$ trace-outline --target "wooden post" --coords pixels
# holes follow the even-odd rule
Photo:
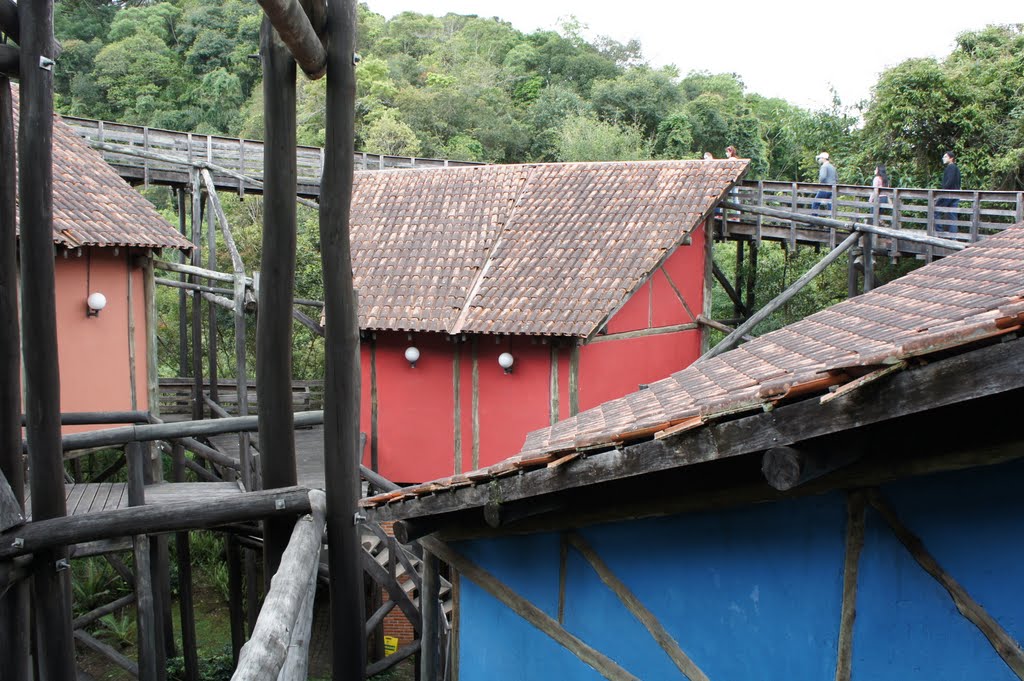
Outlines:
[[[745,305],[747,310],[754,310],[756,303],[756,288],[759,247],[760,243],[758,239],[750,244],[748,260],[748,274],[746,284],[746,294]],[[759,229],[762,218],[759,214],[757,217]]]
[[[139,656],[139,681],[156,681],[161,678],[158,674],[158,658],[157,626],[152,579],[152,568],[149,536],[140,533],[133,538],[133,545],[137,615],[137,636]],[[128,461],[128,493],[130,506],[144,506],[144,472],[145,464],[142,445],[138,443],[130,443],[125,446],[125,454]]]
[[[217,308],[212,302],[207,304],[207,344],[209,387],[209,394],[212,401],[219,404],[217,348]],[[217,271],[216,233],[214,223],[214,214],[212,193],[216,190],[211,187],[207,187],[207,260],[209,269]]]
[[[200,295],[192,294],[191,321],[192,366],[193,386],[192,420],[202,420],[204,412],[202,396],[203,392],[202,347],[202,325]],[[192,200],[192,264],[195,268],[201,265],[202,211],[202,200],[198,173],[194,168],[191,172]],[[200,283],[198,277],[192,276],[190,282],[196,284]]]
[[[188,353],[188,330],[187,307],[187,293],[182,288],[179,292],[178,306],[179,320],[179,364],[178,375],[184,377],[189,374]],[[179,231],[184,237],[187,233],[186,206],[185,188],[179,186],[176,190]],[[179,251],[179,263],[185,265],[186,255],[184,251]],[[180,278],[183,283],[186,279],[186,275],[181,274]]]
[[[294,61],[269,20],[265,17],[261,30],[261,54],[263,65],[265,140],[264,169],[264,215],[259,297],[259,321],[257,330],[256,383],[259,394],[258,408],[259,418],[260,450],[269,454],[261,457],[263,486],[267,489],[295,485],[296,473],[291,387],[292,347],[292,317],[296,246],[296,214],[295,197],[297,185],[296,149],[296,69]],[[268,583],[276,571],[294,524],[289,518],[266,522],[264,528],[264,576]]]
[[[225,539],[227,551],[227,560],[229,584],[229,606],[232,650],[233,662],[237,665],[242,647],[245,641],[242,572],[242,561],[238,541],[232,535],[227,535]]]
[[[18,6],[21,45],[19,153],[20,241],[24,372],[26,384],[26,432],[30,461],[34,520],[56,518],[66,515],[59,419],[60,391],[56,330],[52,174],[53,66],[55,56],[53,36],[53,0],[41,0]],[[67,547],[58,546],[37,553],[34,560],[33,593],[36,652],[35,659],[41,679],[71,680],[75,675]]]
[[[20,338],[18,313],[17,282],[18,271],[15,226],[16,204],[16,184],[5,180],[0,186],[0,472],[9,484],[18,504],[23,511],[25,482],[21,443],[21,422]],[[29,639],[28,582],[20,582],[13,585],[0,598],[0,647],[4,650],[7,661],[4,672],[18,681],[29,679],[30,643]],[[0,75],[0,178],[15,178],[15,145],[12,102],[9,78]]]
[[[189,532],[177,532],[175,537],[178,566],[179,590],[179,603],[181,627],[182,651],[185,672],[184,681],[198,681],[198,663],[192,583],[190,544]],[[185,448],[177,442],[173,447],[174,479],[178,482],[185,482]]]
[[[441,652],[440,645],[441,633],[439,591],[440,586],[439,573],[439,559],[429,551],[424,551],[423,564],[422,586],[419,598],[421,617],[420,678],[431,680],[440,679],[441,661]]]
[[[328,77],[327,81],[325,165],[321,186],[320,231],[327,325],[325,340],[325,471],[328,482],[328,548],[330,572],[331,647],[333,655],[332,678],[336,681],[364,679],[366,663],[362,615],[362,571],[358,531],[354,521],[359,495],[359,462],[358,458],[360,374],[359,338],[356,297],[354,292],[348,227],[354,167],[355,38],[356,10],[355,0],[328,0]]]

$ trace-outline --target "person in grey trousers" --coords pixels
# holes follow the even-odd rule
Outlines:
[[[837,175],[835,167],[831,164],[829,153],[823,151],[816,156],[816,160],[819,164],[819,170],[818,183],[832,186],[837,184]],[[812,213],[817,216],[818,209],[831,210],[831,205],[832,193],[831,189],[821,189],[816,193],[815,200],[812,205]],[[823,201],[820,199],[827,199]]]

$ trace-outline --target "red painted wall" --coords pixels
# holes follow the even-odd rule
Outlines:
[[[550,424],[552,359],[550,345],[539,338],[482,336],[446,340],[445,334],[415,333],[410,340],[405,333],[379,332],[362,346],[362,430],[370,436],[371,387],[370,350],[376,353],[378,461],[380,473],[395,482],[421,482],[493,464],[519,452],[528,432]],[[654,382],[690,365],[700,354],[701,330],[691,329],[634,338],[614,338],[612,334],[694,323],[686,307],[696,316],[703,310],[704,231],[696,231],[691,245],[679,247],[608,323],[608,335],[579,349],[579,409],[584,410],[639,389],[639,384]],[[569,386],[571,347],[564,343],[557,352],[558,418],[571,416]],[[477,357],[479,406],[478,421],[479,458],[473,462],[474,427],[472,394],[473,354]],[[510,351],[516,360],[511,374],[505,374],[496,361],[500,353]],[[416,369],[410,368],[403,351],[412,344],[421,351]],[[368,464],[372,443],[368,443],[363,461]],[[456,351],[459,356],[459,375],[454,374]],[[456,423],[460,431],[460,447],[456,448]],[[458,386],[458,414],[456,410],[455,382]],[[675,288],[687,302],[684,307]]]
[[[62,412],[132,410],[129,363],[128,298],[129,253],[121,248],[116,256],[111,248],[83,249],[81,257],[71,251],[66,259],[60,254],[55,261],[56,307]],[[148,410],[146,328],[144,282],[141,268],[133,266],[130,271],[133,290],[136,409]],[[86,300],[90,292],[100,291],[107,297],[107,304],[97,317],[86,317]],[[66,432],[88,429],[67,427]]]
[[[528,432],[550,424],[550,379],[551,367],[550,344],[532,343],[529,337],[503,338],[497,346],[492,337],[480,339],[479,354],[480,434],[480,467],[488,466],[518,453]],[[512,353],[515,359],[512,372],[506,375],[498,363],[498,356],[505,351]]]

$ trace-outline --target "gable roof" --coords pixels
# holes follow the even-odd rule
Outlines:
[[[153,205],[124,181],[110,165],[66,124],[58,114],[53,115],[53,208],[54,242],[69,249],[84,246],[112,247],[176,248],[189,251],[193,244],[162,218]],[[15,131],[16,136],[19,122],[18,89],[12,87]]]
[[[528,435],[520,454],[487,468],[363,500],[364,505],[372,506],[477,484],[526,469],[543,467],[557,457],[582,450],[605,448],[683,433],[739,414],[760,412],[782,402],[830,392],[844,393],[890,373],[913,367],[916,358],[952,351],[985,339],[1021,331],[1024,320],[1024,222],[963,251],[919,269],[880,288],[841,303],[705,361],[701,361],[642,390],[606,403]]]
[[[363,329],[501,334],[535,334],[586,337],[597,330],[710,212],[718,199],[745,173],[748,161],[673,161],[509,165],[417,170],[370,171],[357,174],[352,198],[351,231],[355,283],[360,295],[359,326]]]

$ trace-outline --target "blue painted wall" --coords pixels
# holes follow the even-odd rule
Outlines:
[[[590,527],[580,531],[612,570],[662,622],[684,650],[712,681],[822,681],[834,678],[844,562],[846,503],[843,494],[835,494],[737,509]],[[894,679],[930,681],[1015,678],[978,630],[960,616],[946,591],[919,567],[880,517],[869,507],[865,543],[861,558],[854,642],[854,681]],[[923,539],[928,550],[1013,637],[1024,638],[1024,541],[1019,540],[1024,522],[1024,496],[1018,493],[1024,462],[989,468],[906,481],[882,489],[905,524]],[[569,681],[602,678],[595,672],[465,578],[461,582],[460,681],[555,679]],[[568,550],[565,625],[568,630],[643,680],[684,678],[642,625],[636,621],[577,551]],[[459,550],[553,617],[558,617],[559,535],[543,534],[460,543]]]

